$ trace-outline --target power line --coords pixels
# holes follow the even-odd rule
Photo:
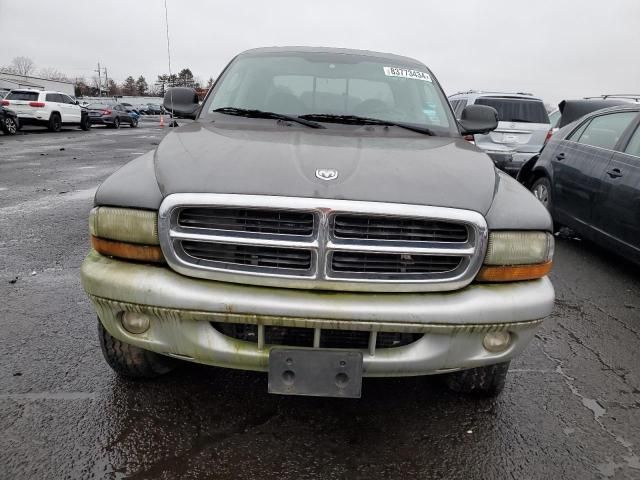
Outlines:
[[[172,76],[171,67],[170,43],[169,31],[168,16],[167,0],[164,0],[165,18],[166,29],[167,45],[168,64],[169,74],[169,80]],[[171,117],[174,118],[173,105],[173,92],[174,91],[170,90]]]

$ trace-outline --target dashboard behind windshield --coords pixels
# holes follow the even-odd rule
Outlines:
[[[258,110],[296,116],[312,114],[351,115],[412,124],[431,129],[441,134],[450,134],[453,122],[444,96],[427,69],[418,65],[399,65],[392,61],[361,55],[286,52],[277,54],[240,56],[229,66],[216,86],[204,109],[207,114],[226,107]]]

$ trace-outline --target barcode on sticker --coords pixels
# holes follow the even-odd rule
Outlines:
[[[427,73],[416,70],[396,67],[383,67],[385,76],[388,76],[415,79],[432,82],[431,76]]]

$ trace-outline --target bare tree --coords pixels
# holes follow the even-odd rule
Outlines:
[[[13,58],[12,63],[12,67],[16,74],[25,76],[29,75],[33,72],[35,68],[35,64],[31,59],[27,57],[20,56]]]
[[[38,71],[38,75],[43,78],[51,80],[58,80],[67,81],[69,80],[66,74],[63,73],[52,67],[46,67],[48,68],[43,68]]]

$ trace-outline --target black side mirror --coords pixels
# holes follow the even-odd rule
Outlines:
[[[184,87],[174,87],[168,89],[164,97],[163,106],[167,111],[172,113],[176,117],[195,119],[199,108],[199,99],[195,89]]]
[[[484,105],[468,105],[462,110],[461,117],[458,122],[462,128],[462,135],[485,134],[496,129],[498,125],[498,112],[492,107]]]

